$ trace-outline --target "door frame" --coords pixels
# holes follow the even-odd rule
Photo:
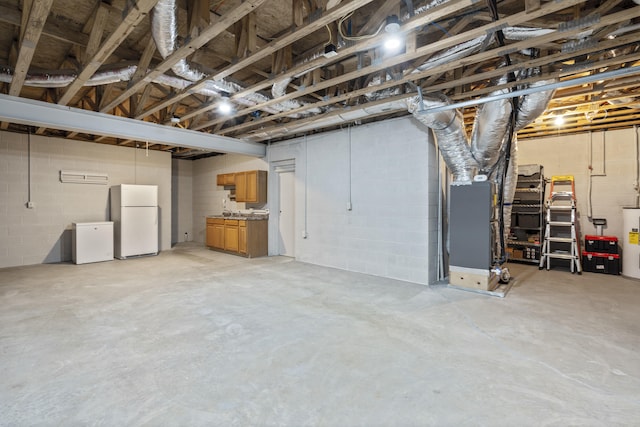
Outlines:
[[[274,244],[275,251],[275,255],[281,255],[281,247],[279,235],[280,231],[280,210],[281,198],[280,189],[281,187],[280,174],[289,172],[294,173],[295,178],[295,159],[287,159],[285,160],[271,162],[271,170],[275,178],[274,193],[275,193],[273,210],[275,210],[275,223],[273,229],[277,232]],[[295,229],[296,229],[295,198],[294,200],[293,223],[293,238],[294,246],[293,251],[294,253],[293,258],[295,259],[296,246],[295,242],[296,238]],[[295,187],[294,190],[294,198],[295,196]]]

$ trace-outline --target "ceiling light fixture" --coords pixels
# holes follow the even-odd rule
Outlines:
[[[231,103],[230,103],[228,98],[222,98],[221,102],[219,103],[218,108],[219,113],[224,114],[229,114],[232,112],[233,108]]]
[[[398,50],[402,45],[402,38],[399,31],[400,29],[400,25],[398,17],[396,15],[392,15],[387,17],[386,24],[384,28],[387,35],[384,41],[384,48],[389,52],[394,52]]]
[[[386,18],[385,32],[388,33],[396,33],[400,30],[400,25],[398,17],[395,15],[391,15]]]
[[[555,116],[554,120],[554,124],[557,126],[562,126],[565,122],[564,116],[561,114],[559,114]]]
[[[170,118],[170,122],[174,124],[180,123],[180,119],[179,117],[174,115]]]

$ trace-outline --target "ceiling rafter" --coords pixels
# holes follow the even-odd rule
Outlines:
[[[486,34],[490,34],[505,25],[517,25],[530,19],[529,15],[543,16],[571,5],[584,3],[585,0],[565,0],[562,5],[556,2],[548,3],[537,11],[530,14],[523,12],[515,14],[506,19],[499,20],[457,35],[453,35],[449,37],[422,47],[413,52],[402,54],[342,75],[321,83],[316,86],[275,98],[258,106],[250,107],[240,110],[233,118],[283,101],[295,99],[317,90],[355,79],[364,74],[371,74],[395,65],[437,52],[441,50]],[[223,118],[198,125],[194,130],[199,130],[216,124],[221,120],[227,120]],[[547,35],[550,41],[562,37],[552,33]],[[369,90],[378,90],[378,86]]]
[[[140,82],[132,85],[115,99],[106,106],[101,111],[106,112],[111,110],[126,99],[141,89],[145,82],[149,82],[169,69],[178,62],[185,58],[224,31],[233,24],[265,2],[267,0],[247,0],[232,10],[226,13],[218,20],[205,29],[195,38],[176,50],[153,70],[146,74]]]
[[[53,0],[34,1],[30,8],[24,10],[24,14],[28,14],[28,18],[25,23],[26,27],[22,27],[18,57],[9,89],[9,94],[15,97],[19,95],[24,83],[33,57],[40,38],[51,7],[53,3]]]

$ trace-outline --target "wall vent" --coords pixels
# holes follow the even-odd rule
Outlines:
[[[90,184],[107,185],[109,180],[108,175],[109,174],[90,172],[68,171],[60,170],[60,181],[63,183],[77,183]]]

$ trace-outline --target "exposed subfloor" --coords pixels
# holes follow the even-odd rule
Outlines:
[[[1,269],[0,279],[0,425],[22,425],[347,426],[449,426],[480,425],[593,426],[638,425],[640,418],[640,282],[619,276],[596,274],[573,275],[566,271],[539,271],[535,266],[511,265],[517,282],[504,299],[437,286],[429,287],[296,262],[284,257],[246,259],[210,251],[194,244],[182,244],[155,257],[81,265],[66,263]]]

